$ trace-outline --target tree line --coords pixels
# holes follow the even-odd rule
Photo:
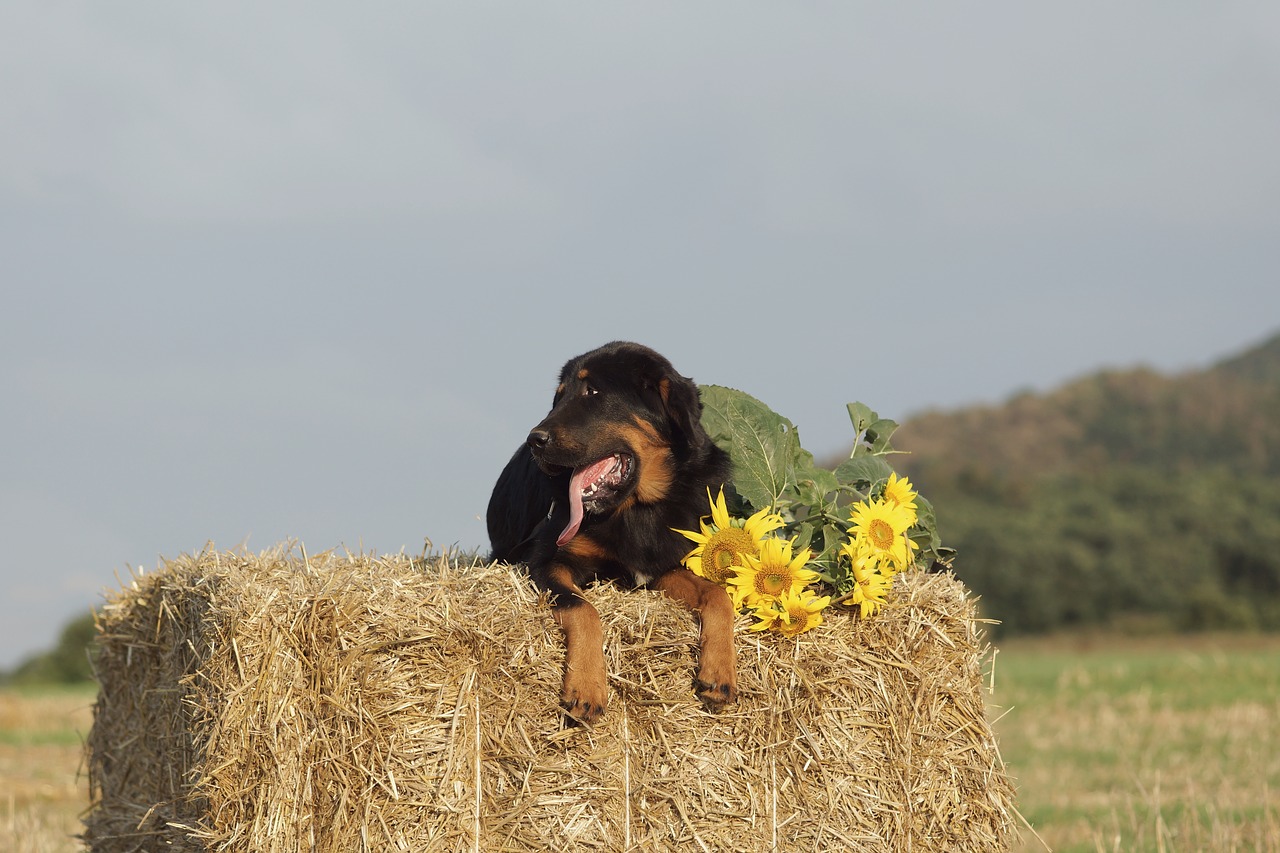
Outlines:
[[[1197,629],[1280,629],[1280,335],[1209,370],[1168,377],[1149,370],[1108,371],[1078,380],[1047,394],[1019,394],[1003,405],[921,415],[902,424],[894,444],[908,453],[893,460],[935,505],[941,541],[959,552],[952,568],[980,598],[980,611],[1001,623],[998,632],[1032,632],[1102,625],[1140,630]]]

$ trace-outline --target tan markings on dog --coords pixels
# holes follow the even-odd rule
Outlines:
[[[565,392],[566,388],[565,383],[560,383],[557,387],[556,391],[556,395],[561,395]]]
[[[578,371],[577,376],[577,380],[586,380],[589,374],[587,368],[583,368]]]
[[[577,557],[587,560],[601,561],[607,559],[609,555],[601,545],[586,535],[579,534],[560,548],[565,551]]]
[[[736,660],[733,642],[733,606],[726,591],[720,586],[685,569],[681,568],[667,572],[652,583],[652,588],[683,604],[698,615],[701,623],[699,668],[697,678],[697,691],[702,700],[715,708],[736,701]]]
[[[601,624],[598,612],[582,595],[581,589],[574,583],[572,573],[565,565],[553,565],[548,576],[574,592],[571,601],[558,601],[553,608],[554,619],[564,632],[566,652],[561,695],[561,705],[570,716],[586,723],[593,723],[605,710],[608,696]]]
[[[638,416],[634,416],[634,426],[619,427],[619,432],[635,453],[639,466],[639,479],[634,493],[641,503],[653,503],[663,500],[670,492],[675,476],[670,446],[664,442],[652,424]]]

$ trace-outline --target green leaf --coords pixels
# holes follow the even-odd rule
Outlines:
[[[803,548],[810,547],[814,531],[813,525],[808,522],[801,522],[794,530],[793,552],[797,552]]]
[[[837,531],[827,528],[827,536],[821,548],[815,548],[815,553],[809,564],[826,577],[834,579],[840,575],[839,570],[838,553],[842,543]]]
[[[860,438],[863,432],[873,423],[879,419],[878,414],[861,402],[847,403],[847,409],[856,434]]]
[[[798,502],[808,507],[820,510],[832,502],[828,497],[839,488],[839,481],[834,473],[815,465],[811,454],[803,450],[801,462],[795,469],[794,474]]]
[[[897,422],[889,419],[877,419],[866,428],[865,439],[870,446],[870,453],[877,455],[892,452],[889,442],[890,438],[899,426]]]
[[[796,498],[795,470],[805,461],[795,427],[792,423],[755,398],[743,392],[720,386],[709,385],[700,387],[703,405],[702,423],[711,437],[732,458],[734,469],[734,484],[739,493],[756,509],[769,508],[776,509],[785,497]]]
[[[855,431],[855,441],[851,456],[868,455],[878,455],[893,452],[889,444],[890,437],[898,428],[898,423],[890,419],[882,418],[873,410],[861,402],[847,403],[848,412]]]
[[[868,490],[878,482],[885,480],[893,473],[893,469],[881,456],[869,455],[858,455],[847,460],[837,467],[834,473],[840,483],[851,486],[864,492]]]
[[[924,551],[930,552],[936,556],[941,548],[941,541],[938,535],[935,510],[930,502],[918,493],[916,497],[917,515],[916,527],[911,534],[911,538],[919,544]]]

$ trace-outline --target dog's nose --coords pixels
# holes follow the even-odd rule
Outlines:
[[[527,443],[530,448],[535,451],[541,451],[551,442],[551,436],[550,432],[544,429],[534,429],[530,433],[527,439]]]

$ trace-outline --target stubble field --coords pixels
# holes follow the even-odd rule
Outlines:
[[[995,655],[992,716],[1004,714],[996,726],[1002,753],[1018,783],[1020,810],[1041,837],[1024,830],[1021,850],[1079,851],[1280,851],[1280,638],[1238,636],[1121,639],[1104,637],[1011,642]]]

